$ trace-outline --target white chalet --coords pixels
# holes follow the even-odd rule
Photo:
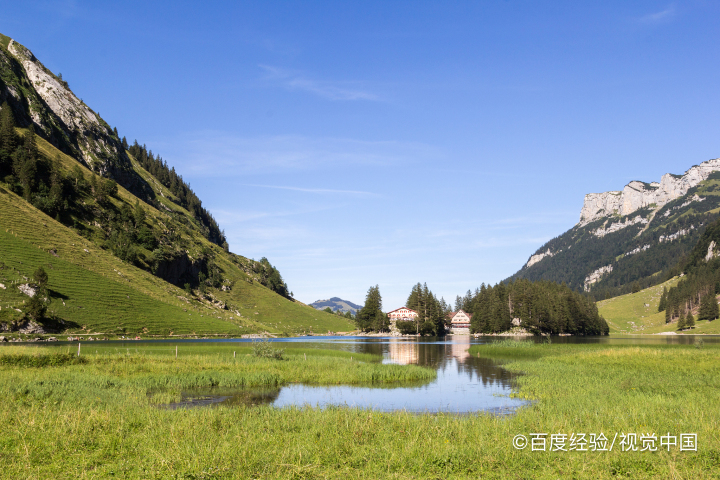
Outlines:
[[[472,315],[465,312],[461,309],[456,312],[452,312],[448,315],[450,319],[450,332],[454,334],[470,334],[470,323]]]
[[[391,323],[393,323],[399,320],[406,321],[415,321],[418,315],[416,311],[405,307],[403,307],[392,311],[387,314]]]

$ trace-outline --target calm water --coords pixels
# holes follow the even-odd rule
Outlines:
[[[437,370],[437,379],[429,382],[401,383],[378,386],[314,386],[299,384],[286,385],[277,389],[247,389],[231,391],[184,392],[183,401],[170,408],[219,404],[264,404],[279,407],[308,405],[313,407],[344,406],[374,409],[384,411],[406,410],[412,412],[440,412],[463,413],[487,411],[499,414],[511,413],[526,402],[509,397],[513,384],[514,375],[490,359],[471,356],[468,351],[471,345],[470,336],[447,339],[425,339],[318,337],[283,339],[283,343],[290,342],[302,342],[308,345],[336,348],[353,352],[379,354],[383,356],[383,363],[412,364],[432,367]]]
[[[219,404],[270,405],[278,407],[310,405],[314,407],[345,406],[390,411],[468,413],[482,411],[507,415],[528,402],[508,397],[513,387],[516,376],[503,368],[501,364],[490,359],[469,355],[470,345],[497,341],[494,337],[472,338],[465,336],[455,336],[441,339],[423,338],[331,337],[301,337],[273,340],[278,343],[301,343],[310,347],[336,348],[347,351],[382,355],[384,363],[413,364],[437,369],[437,379],[429,382],[415,383],[398,383],[380,386],[316,386],[293,384],[276,388],[217,390],[183,392],[182,401],[165,407],[176,408],[210,406]],[[684,335],[672,336],[639,336],[585,337],[553,337],[553,343],[654,344],[691,344],[700,339],[706,343],[720,343],[720,336],[696,336]],[[224,340],[198,340],[117,342],[96,342],[116,345],[121,348],[167,347],[185,343],[246,342],[251,340]],[[542,341],[542,339],[529,337],[517,341]],[[82,342],[90,349],[91,342]]]

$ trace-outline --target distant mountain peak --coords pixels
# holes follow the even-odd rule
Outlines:
[[[323,310],[329,307],[333,312],[340,311],[344,313],[349,312],[356,314],[358,310],[363,307],[350,301],[344,300],[339,297],[332,297],[327,300],[319,300],[309,305],[318,310]]]

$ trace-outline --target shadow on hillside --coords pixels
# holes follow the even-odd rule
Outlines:
[[[82,326],[73,321],[63,319],[60,317],[54,316],[50,317],[44,318],[39,322],[43,327],[46,331],[54,333],[59,333],[65,330],[70,329],[78,329]]]
[[[54,290],[48,288],[48,293],[51,298],[53,298],[65,300],[69,299],[69,297],[65,295]]]

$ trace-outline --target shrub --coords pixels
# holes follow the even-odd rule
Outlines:
[[[268,340],[266,339],[262,340],[252,341],[253,354],[257,357],[266,358],[272,358],[282,360],[284,351],[284,349],[278,349],[274,348]]]
[[[398,320],[396,323],[396,327],[401,334],[407,335],[416,334],[417,332],[416,321],[406,321]]]

